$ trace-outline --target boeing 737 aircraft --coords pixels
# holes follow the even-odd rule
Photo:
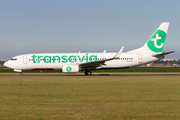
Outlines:
[[[165,55],[175,52],[176,51],[167,52],[163,52],[162,53],[165,42],[166,35],[168,30],[169,23],[167,22],[163,22],[145,44],[145,45],[140,48],[130,51],[123,53],[122,52],[124,47],[123,47],[116,53],[105,53],[107,52],[99,53],[43,53],[25,54],[13,57],[13,58],[4,63],[4,65],[10,68],[14,69],[14,71],[19,72],[20,72],[20,75],[23,75],[23,70],[59,70],[64,73],[76,73],[83,70],[85,71],[85,75],[92,75],[91,70],[98,69],[117,69],[133,67],[148,63],[159,60],[164,58]]]

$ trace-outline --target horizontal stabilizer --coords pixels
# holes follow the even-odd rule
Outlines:
[[[174,53],[176,51],[172,51],[170,52],[166,52],[158,54],[152,55],[154,57],[159,57],[169,54]]]

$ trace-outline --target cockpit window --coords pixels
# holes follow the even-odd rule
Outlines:
[[[18,59],[16,58],[11,58],[10,60],[14,61]]]

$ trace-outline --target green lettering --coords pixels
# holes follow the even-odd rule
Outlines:
[[[82,63],[84,59],[85,55],[81,58],[78,54],[79,61]]]
[[[60,63],[60,57],[58,56],[53,56],[53,63],[55,63],[55,59],[58,58],[58,63]]]
[[[69,57],[68,59],[66,55],[59,57],[61,56],[34,56],[36,55],[31,56],[33,61],[33,63],[40,63],[42,58],[43,58],[44,63],[56,63],[56,58],[58,61],[59,64],[62,59],[62,63],[67,63],[69,61],[70,63],[74,63],[78,61],[77,60],[78,58],[81,63],[85,60],[86,62],[91,61],[89,62],[93,61],[97,61],[98,57],[97,59],[97,55],[94,55],[88,56],[88,54],[84,55],[83,55],[81,59],[81,56],[77,55],[78,56],[74,55],[69,56]],[[54,57],[53,58],[53,59],[50,58]],[[38,61],[35,60],[38,59]]]
[[[45,56],[44,58],[44,62],[47,63],[51,63],[51,56]],[[46,58],[49,58],[47,62],[46,59]]]
[[[86,54],[86,62],[88,62],[88,54]]]
[[[40,58],[43,58],[43,56],[38,56],[38,63],[40,63]]]
[[[32,56],[31,56],[33,60],[33,63],[37,63],[35,60],[36,57],[38,57],[34,55]]]
[[[97,55],[92,55],[88,58],[90,58],[90,61],[97,61]],[[95,58],[95,60],[92,60],[92,58]]]
[[[69,57],[69,62],[73,63],[76,62],[77,62],[76,57],[77,56],[72,55],[70,56]],[[70,60],[73,59],[75,60]]]
[[[65,55],[63,56],[62,57],[62,63],[67,63],[68,61],[67,57],[66,59],[67,56]]]

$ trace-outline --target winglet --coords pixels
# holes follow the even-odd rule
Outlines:
[[[121,47],[121,48],[116,54],[113,58],[114,59],[118,59],[120,56],[124,48],[124,46]]]

